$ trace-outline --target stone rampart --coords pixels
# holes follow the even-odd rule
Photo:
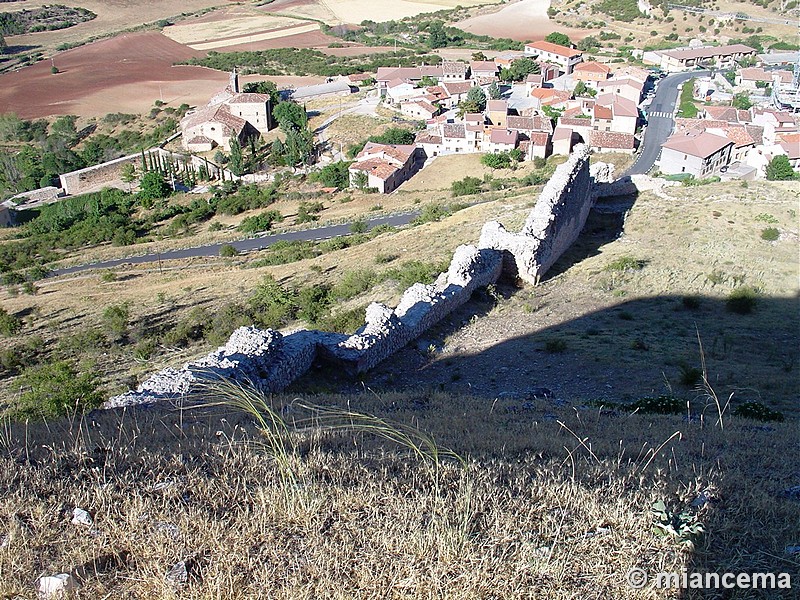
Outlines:
[[[589,150],[586,145],[578,145],[565,163],[559,166],[545,187],[520,232],[516,233],[509,232],[501,223],[494,221],[486,223],[482,231],[479,246],[483,248],[494,248],[505,253],[505,269],[510,274],[532,284],[537,284],[541,277],[577,238],[585,223],[594,200],[588,160]]]
[[[150,377],[136,389],[111,399],[104,406],[110,408],[184,397],[201,388],[203,383],[220,378],[252,383],[266,392],[280,391],[305,373],[315,360],[336,363],[351,372],[363,372],[382,362],[469,300],[474,291],[497,281],[504,270],[534,284],[579,235],[595,198],[588,160],[589,149],[578,145],[568,161],[557,168],[519,233],[508,232],[499,222],[490,222],[484,226],[478,246],[462,245],[457,248],[448,269],[431,285],[415,284],[406,290],[395,309],[374,302],[367,308],[365,324],[352,336],[303,330],[283,335],[277,331],[243,327],[233,333],[227,344],[199,360],[185,364],[181,369],[168,368]],[[593,175],[599,180],[606,181],[611,178],[608,169],[593,167]]]

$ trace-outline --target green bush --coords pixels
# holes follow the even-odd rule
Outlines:
[[[780,238],[780,233],[778,229],[774,228],[765,228],[761,233],[761,239],[768,241],[776,241]]]
[[[658,414],[680,414],[686,411],[687,407],[686,401],[673,396],[662,395],[657,397],[648,397],[642,398],[633,403],[630,408],[641,413]]]
[[[219,256],[225,258],[229,258],[237,256],[239,252],[235,247],[229,244],[224,244],[220,247]]]
[[[248,217],[242,220],[238,228],[239,231],[248,234],[252,234],[270,230],[274,223],[283,221],[284,217],[278,210],[270,210],[260,214]]]
[[[339,281],[331,290],[331,296],[336,299],[341,300],[347,300],[356,296],[372,288],[378,279],[376,273],[370,269],[356,269],[358,270],[348,271],[343,274]]]
[[[480,178],[467,176],[463,180],[455,181],[451,184],[451,192],[454,197],[477,194],[481,192],[481,186],[482,182]]]
[[[103,312],[102,319],[106,330],[112,338],[120,339],[127,335],[130,315],[130,304],[126,302],[121,304],[108,306]]]
[[[733,413],[736,416],[766,422],[772,421],[779,422],[784,421],[784,416],[782,412],[778,411],[773,411],[763,404],[759,402],[746,402],[734,408]]]
[[[319,323],[327,316],[332,300],[329,286],[320,284],[305,287],[299,290],[296,295],[297,311],[295,315],[315,327]]]
[[[99,406],[103,400],[103,396],[100,392],[94,375],[88,372],[79,373],[65,360],[24,369],[17,382],[20,395],[16,411],[21,417],[42,418],[55,418],[69,413],[74,410],[83,411]]]
[[[263,327],[276,329],[286,325],[295,317],[297,310],[294,293],[285,289],[270,275],[266,275],[248,299],[248,306],[255,322]]]
[[[728,311],[740,314],[748,314],[753,311],[757,303],[758,295],[758,291],[754,288],[747,286],[743,286],[732,291],[728,296],[726,300],[726,307]]]
[[[0,335],[7,336],[12,336],[18,333],[22,326],[22,321],[17,317],[8,313],[4,308],[0,307]]]
[[[429,284],[433,282],[438,274],[447,269],[447,263],[437,263],[418,261],[407,261],[396,268],[388,270],[385,274],[385,277],[395,280],[402,289],[408,288],[415,283]]]

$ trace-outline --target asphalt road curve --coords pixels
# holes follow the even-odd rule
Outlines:
[[[225,245],[230,245],[240,252],[256,251],[265,249],[278,241],[311,241],[327,239],[344,236],[352,234],[351,223],[340,224],[305,230],[266,235],[235,241],[142,255],[87,264],[53,270],[49,276],[56,276],[72,274],[93,269],[106,269],[128,264],[139,264],[186,258],[219,256],[221,247]],[[419,215],[418,211],[375,218],[367,220],[368,229],[381,225],[400,226],[408,224]]]
[[[645,174],[651,170],[659,156],[663,145],[672,132],[674,124],[673,117],[678,99],[678,86],[691,78],[708,76],[710,71],[691,71],[671,75],[660,81],[651,105],[647,108],[648,122],[638,159],[634,164],[624,175]]]

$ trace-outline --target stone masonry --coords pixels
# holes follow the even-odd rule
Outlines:
[[[374,302],[367,308],[365,324],[352,336],[305,330],[284,334],[273,330],[262,331],[254,327],[242,327],[236,330],[226,344],[203,358],[186,364],[179,369],[167,368],[151,376],[136,389],[108,400],[103,407],[112,408],[186,397],[199,390],[203,384],[216,379],[230,379],[251,384],[268,393],[280,391],[304,374],[316,360],[333,363],[352,373],[370,370],[469,300],[474,291],[497,281],[504,272],[535,284],[579,235],[596,197],[595,183],[608,183],[612,178],[610,168],[594,165],[590,176],[588,148],[580,144],[565,163],[559,166],[546,186],[519,233],[508,232],[499,222],[490,222],[484,226],[478,246],[462,245],[457,248],[447,272],[441,274],[432,285],[415,284],[406,290],[395,309]]]

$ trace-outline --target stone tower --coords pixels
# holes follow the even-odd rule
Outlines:
[[[230,81],[229,85],[230,89],[233,93],[240,93],[238,73],[237,72],[236,67],[234,67],[230,75]]]

